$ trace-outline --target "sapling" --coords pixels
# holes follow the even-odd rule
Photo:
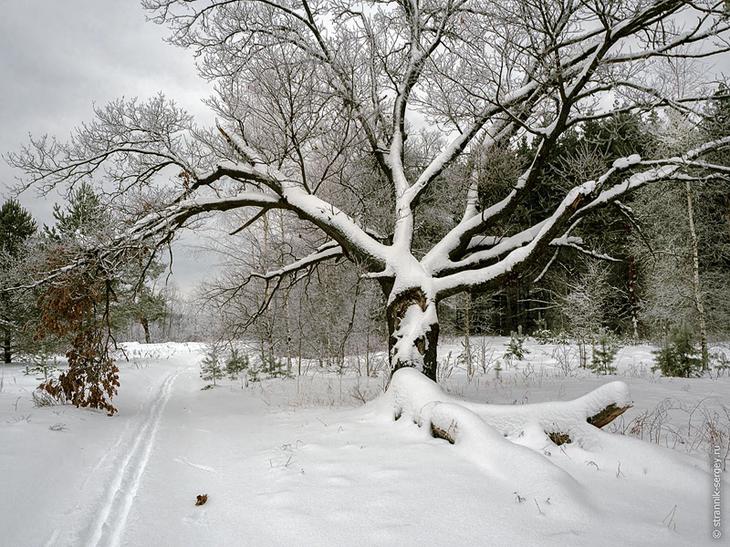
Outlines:
[[[239,350],[234,348],[231,351],[226,361],[225,370],[231,380],[241,379],[242,388],[245,387],[245,383],[247,383],[247,376],[245,373],[249,367],[249,357],[245,354],[241,354]]]
[[[612,374],[616,372],[616,368],[612,364],[619,348],[618,339],[612,332],[604,328],[601,328],[597,337],[594,341],[592,349],[592,361],[589,368],[595,372],[601,374]]]
[[[219,348],[213,344],[208,346],[204,357],[200,364],[201,370],[200,375],[203,380],[208,381],[212,381],[212,385],[216,386],[218,381],[223,377],[224,369],[221,363],[220,352]]]
[[[526,336],[522,334],[522,329],[520,325],[517,332],[511,332],[510,339],[507,344],[507,348],[504,353],[503,357],[508,366],[512,367],[514,361],[517,360],[522,361],[529,352],[524,346]]]
[[[665,341],[663,348],[654,352],[656,359],[656,365],[652,367],[652,371],[660,370],[664,376],[690,377],[699,375],[703,369],[702,359],[699,350],[695,347],[693,337],[689,329],[683,326],[672,331]]]

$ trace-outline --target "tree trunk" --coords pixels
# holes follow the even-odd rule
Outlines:
[[[142,316],[140,319],[140,323],[143,329],[145,342],[146,344],[150,344],[151,342],[151,338],[149,325],[149,321],[146,316]]]
[[[627,284],[629,301],[632,326],[632,335],[635,342],[639,340],[638,324],[639,326],[639,303],[636,291],[638,275],[638,270],[636,264],[636,259],[633,255],[628,257],[627,278]]]
[[[700,335],[702,364],[703,370],[707,370],[709,361],[706,320],[702,296],[699,271],[699,243],[694,220],[694,209],[690,182],[688,180],[685,187],[687,199],[688,225],[689,224],[692,253],[693,287],[694,303],[698,316]]]
[[[471,382],[475,372],[472,360],[471,345],[470,334],[471,336],[471,306],[472,300],[471,293],[467,292],[465,295],[465,299],[464,330],[464,350],[467,378]]]
[[[389,304],[386,311],[389,336],[388,340],[390,365],[393,372],[404,367],[413,367],[417,368],[430,379],[436,381],[437,371],[437,349],[439,329],[436,311],[436,303],[429,300],[422,289],[416,287],[400,292]]]
[[[12,337],[10,329],[4,329],[4,352],[3,350],[4,357],[4,363],[8,364],[12,362]]]

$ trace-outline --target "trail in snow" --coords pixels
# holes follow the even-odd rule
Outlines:
[[[613,545],[617,543],[652,545],[708,545],[712,542],[705,530],[707,487],[711,482],[704,449],[670,450],[621,435],[602,435],[600,443],[572,443],[547,452],[529,429],[516,442],[576,478],[591,502],[611,518],[588,516],[562,503],[564,482],[530,498],[529,490],[546,488],[525,478],[537,467],[525,467],[481,447],[437,440],[408,420],[395,421],[377,411],[377,404],[351,410],[350,389],[378,391],[382,380],[323,372],[296,379],[265,380],[246,389],[225,380],[216,390],[202,390],[197,371],[199,352],[173,344],[137,354],[141,366],[128,365],[119,401],[120,415],[111,420],[102,413],[69,407],[35,408],[30,397],[35,383],[16,366],[0,397],[0,470],[0,483],[11,495],[0,498],[0,544],[20,547],[114,545],[236,546],[242,543],[265,546],[302,545],[467,545],[477,543],[500,545]],[[699,439],[700,425],[688,420],[685,408],[719,413],[730,392],[730,378],[672,379],[650,376],[651,347],[627,347],[617,361],[636,403],[619,431],[644,415],[663,415],[661,445],[674,438]],[[516,364],[498,381],[484,373],[471,382],[458,369],[444,381],[444,389],[467,401],[502,403],[512,412],[523,404],[576,398],[606,382],[606,378],[581,373],[569,378],[548,372],[559,368],[551,346],[533,345],[526,362]],[[529,471],[495,481],[496,473],[515,465]],[[196,493],[211,494],[203,508],[192,504]],[[431,519],[434,492],[440,500],[439,519]],[[61,419],[69,427],[61,432],[48,429]],[[540,374],[521,375],[527,362]],[[666,411],[666,400],[674,401],[675,412]],[[490,343],[503,347],[508,339],[493,339]],[[460,352],[460,345],[445,346],[446,350]],[[339,402],[333,394],[340,384]]]
[[[97,513],[97,517],[90,527],[90,537],[86,544],[95,546],[114,547],[119,546],[133,501],[139,488],[141,479],[150,457],[161,416],[172,390],[172,384],[180,373],[179,371],[168,376],[163,382],[152,402],[147,407],[144,418],[121,465],[106,491],[103,504]]]

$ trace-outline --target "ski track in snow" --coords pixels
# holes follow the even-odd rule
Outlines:
[[[89,484],[99,479],[98,474],[100,469],[104,468],[108,460],[118,458],[120,453],[120,448],[125,440],[129,441],[130,431],[135,424],[135,420],[128,420],[125,425],[123,430],[113,445],[106,450],[103,455],[92,468],[86,476],[80,487],[80,491],[85,492]],[[48,540],[44,544],[45,547],[54,547],[62,543],[57,543],[61,534],[61,529],[55,529]],[[83,514],[84,508],[80,502],[64,513],[66,518],[76,515]],[[154,398],[151,394],[145,401],[139,403],[137,412],[135,418],[145,413],[145,406],[150,406]],[[143,424],[141,425],[137,424],[137,428],[140,429],[147,418],[143,418]],[[154,388],[150,388],[148,392],[152,392]],[[106,496],[110,496],[107,492]],[[67,541],[72,541],[67,538]]]
[[[83,543],[90,546],[116,547],[120,544],[128,516],[139,487],[141,479],[151,454],[162,413],[170,396],[173,382],[181,372],[179,371],[168,376],[163,382],[144,414],[144,418],[120,467],[103,496],[103,504],[99,509],[97,517],[90,527],[89,539]]]

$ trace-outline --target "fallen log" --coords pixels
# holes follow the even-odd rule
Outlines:
[[[556,446],[572,442],[575,434],[579,434],[587,424],[599,428],[604,427],[632,407],[627,386],[622,382],[611,382],[583,396],[573,400],[520,405],[502,405],[482,404],[459,400],[446,393],[434,382],[415,370],[405,368],[394,372],[386,397],[396,420],[405,414],[421,426],[425,408],[435,403],[449,403],[468,410],[506,437],[521,434],[525,429],[538,427]],[[455,440],[454,431],[459,424],[455,423],[444,428],[442,424],[429,423],[433,437],[445,439],[454,445]]]

